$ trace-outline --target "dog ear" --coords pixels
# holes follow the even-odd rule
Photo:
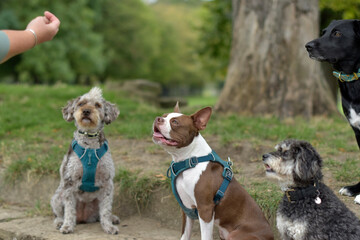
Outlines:
[[[74,120],[74,116],[73,116],[77,102],[79,101],[80,97],[78,97],[78,98],[70,100],[65,107],[62,108],[62,112],[64,120],[70,122]]]
[[[296,158],[295,169],[295,174],[299,177],[295,177],[294,181],[295,180],[299,180],[301,182],[309,182],[315,179],[321,180],[320,179],[322,178],[321,169],[322,164],[322,160],[320,156],[316,151],[309,143],[305,142],[302,143],[295,147],[295,153],[297,152]]]
[[[207,123],[210,118],[212,111],[211,107],[207,107],[200,110],[192,115],[191,114],[191,118],[192,118],[196,128],[199,130],[202,130],[206,128]]]
[[[353,28],[355,35],[356,33],[357,38],[360,38],[360,21],[358,20],[354,20],[353,24]]]
[[[107,101],[105,101],[104,108],[105,108],[104,115],[104,122],[107,124],[109,124],[117,118],[120,113],[120,112],[116,105],[111,103]]]
[[[173,112],[176,113],[181,113],[180,110],[179,106],[179,102],[178,100],[174,108]]]

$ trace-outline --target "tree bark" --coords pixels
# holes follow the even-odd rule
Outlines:
[[[337,109],[329,87],[321,70],[319,63],[309,58],[305,47],[307,42],[317,37],[319,32],[318,0],[233,0],[233,31],[231,57],[225,84],[215,109],[224,112],[233,112],[247,114],[271,114],[283,118],[301,115],[308,118],[314,115],[331,113]]]

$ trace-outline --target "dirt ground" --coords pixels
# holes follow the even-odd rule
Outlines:
[[[174,209],[178,208],[176,201],[161,201],[172,197],[169,191],[154,193],[155,203],[152,204],[152,208],[141,217],[134,211],[121,217],[120,231],[119,235],[112,237],[103,233],[99,223],[82,225],[77,225],[74,235],[62,235],[52,226],[53,217],[44,217],[28,216],[26,210],[19,212],[20,216],[7,209],[3,210],[0,206],[0,239],[29,239],[28,236],[35,236],[31,239],[155,239],[179,239],[180,233],[180,218],[169,221],[169,216],[178,217]],[[165,175],[171,159],[170,155],[154,144],[150,137],[145,140],[114,138],[108,138],[110,147],[116,168],[122,167],[145,175],[159,176]],[[251,187],[252,182],[269,181],[265,176],[262,160],[262,154],[273,150],[274,142],[253,143],[248,141],[234,142],[225,146],[221,146],[219,136],[206,137],[209,145],[225,160],[229,155],[234,164],[236,179],[247,188]],[[30,185],[32,195],[23,193],[29,188],[13,187],[10,192],[15,194],[14,199],[36,199],[36,196],[42,196],[41,202],[47,202],[58,184],[58,179],[49,179],[45,178],[34,186]],[[323,170],[325,183],[337,193],[343,183],[337,181],[330,170],[326,166]],[[353,204],[353,198],[337,195],[360,219],[360,205]],[[336,161],[344,161],[349,157],[357,159],[358,153],[341,153],[330,157]],[[200,238],[198,222],[195,222],[192,240]],[[328,157],[321,154],[321,150],[318,149],[325,162]],[[3,211],[11,216],[1,215]],[[213,239],[218,239],[216,231]],[[114,202],[114,207],[119,203]]]

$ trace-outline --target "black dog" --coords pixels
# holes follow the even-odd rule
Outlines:
[[[334,76],[337,78],[341,94],[343,111],[351,126],[355,134],[358,145],[360,149],[360,79],[358,80],[360,76],[360,20],[336,20],[331,22],[329,26],[323,30],[321,37],[310,42],[305,45],[310,57],[311,58],[320,61],[326,61],[330,63],[336,71],[333,72]],[[356,203],[360,204],[360,181],[358,184],[351,186],[344,187],[340,190],[340,194],[350,196],[358,195],[355,199]]]

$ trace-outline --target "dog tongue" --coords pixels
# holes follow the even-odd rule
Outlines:
[[[178,143],[172,140],[168,139],[167,139],[159,132],[154,132],[153,135],[153,137],[159,138],[161,142],[162,142],[168,145],[172,146],[176,146],[177,144]]]
[[[153,136],[159,138],[164,138],[164,136],[159,132],[155,132],[154,131]]]

